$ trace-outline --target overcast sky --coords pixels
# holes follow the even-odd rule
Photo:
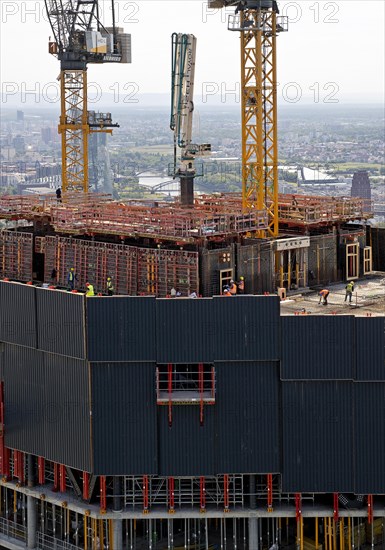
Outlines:
[[[383,0],[347,0],[325,1],[308,0],[278,1],[281,14],[289,15],[289,32],[278,36],[278,61],[279,99],[293,103],[299,96],[302,101],[337,101],[341,104],[384,102],[384,34],[385,16]],[[89,66],[89,82],[97,82],[103,93],[115,94],[116,99],[121,105],[142,93],[169,93],[170,83],[171,33],[176,32],[194,33],[198,39],[195,90],[196,95],[205,94],[208,105],[213,97],[229,103],[240,99],[230,92],[239,90],[239,72],[240,68],[239,33],[227,31],[227,17],[234,9],[208,11],[207,3],[199,0],[134,0],[115,0],[117,8],[117,23],[132,35],[133,61],[131,65]],[[48,95],[55,91],[49,83],[55,83],[59,70],[59,62],[47,53],[47,45],[51,30],[45,15],[43,0],[1,0],[1,75],[3,95],[14,91],[16,96],[32,90]],[[110,0],[100,0],[108,15]],[[100,93],[95,86],[90,92]]]

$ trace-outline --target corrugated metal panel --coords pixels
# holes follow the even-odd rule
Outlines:
[[[217,443],[218,454],[217,467],[219,473],[235,472],[240,473],[271,473],[280,472],[280,454],[279,450],[280,438],[279,422],[280,418],[279,371],[278,363],[252,362],[245,363],[215,363],[217,383],[216,404],[218,442]]]
[[[68,356],[80,358],[85,358],[84,296],[76,294],[37,288],[36,293],[37,308],[38,348],[47,351]]]
[[[355,375],[355,330],[354,317],[344,316],[299,316],[297,317],[282,317],[282,353],[281,376],[282,380],[300,380],[353,379]]]
[[[2,342],[0,342],[0,381],[2,381],[4,376],[4,362],[5,344]]]
[[[155,322],[155,298],[149,297],[95,297],[86,300],[87,327],[88,355],[89,361],[155,361],[156,353]]]
[[[99,475],[130,475],[157,474],[157,456],[156,385],[155,364],[147,363],[97,363],[91,365],[91,380],[93,409],[92,428],[94,451],[94,473]]]
[[[283,457],[282,490],[286,492],[354,492],[353,457],[353,382],[343,381],[327,382],[287,382],[282,384],[283,411]]]
[[[213,301],[209,299],[161,299],[156,301],[157,359],[158,363],[176,363],[213,362],[214,341]]]
[[[45,370],[44,379],[45,396],[47,407],[53,407],[53,413],[45,415],[45,432],[46,458],[82,470],[91,471],[91,438],[89,388],[88,364],[84,361],[46,353],[44,357],[44,364]]]
[[[237,296],[232,298],[218,297],[213,297],[213,315],[216,323],[215,330],[216,347],[214,356],[216,361],[240,361],[244,360],[271,361],[280,360],[280,311],[279,300],[277,296]]]
[[[385,381],[385,317],[379,317],[377,318],[356,318],[356,343],[357,357],[356,380],[378,380]]]
[[[355,494],[385,494],[385,488],[385,383],[357,383],[354,388],[355,390]]]
[[[260,239],[251,241],[249,245],[238,245],[237,250],[237,265],[240,266],[239,272],[239,276],[244,276],[245,280],[245,293],[256,294],[262,294],[265,292],[276,292],[276,285],[272,274],[275,268],[274,263],[273,242],[268,242]]]
[[[5,440],[6,446],[29,452],[35,455],[45,456],[45,435],[44,424],[46,400],[44,389],[44,360],[43,353],[36,350],[13,345],[5,344],[4,387]]]
[[[83,361],[11,345],[6,345],[4,383],[5,405],[6,446],[49,459],[82,470],[91,471],[90,435],[90,412],[87,364]]]
[[[37,342],[36,327],[35,287],[18,283],[0,282],[0,340],[2,341],[36,348]]]
[[[200,426],[200,417],[199,406],[175,405],[172,409],[172,426],[169,427],[167,406],[160,406],[158,411],[159,419],[159,475],[170,476],[187,476],[212,475],[216,474],[215,457],[215,406],[204,406],[204,424]]]

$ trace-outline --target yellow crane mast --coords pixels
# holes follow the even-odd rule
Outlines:
[[[221,8],[231,5],[236,5],[235,15],[229,15],[228,30],[240,31],[241,55],[242,166],[242,188],[243,208],[250,209],[265,210],[268,215],[268,229],[259,232],[258,237],[274,237],[278,235],[278,149],[277,126],[277,69],[276,38],[278,33],[287,30],[287,17],[279,16],[277,3],[273,0],[244,0],[236,2],[229,0],[211,0],[208,6],[212,8]]]
[[[61,64],[60,80],[61,86],[61,111],[59,129],[62,139],[62,191],[88,192],[88,137],[90,133],[97,132],[112,133],[112,127],[119,126],[112,123],[111,114],[88,111],[87,100],[87,63],[131,63],[131,37],[115,26],[114,0],[111,0],[112,20],[112,27],[104,27],[100,19],[99,0],[44,0],[54,39],[49,42],[49,53],[56,56]]]

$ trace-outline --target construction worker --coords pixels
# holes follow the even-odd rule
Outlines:
[[[244,294],[244,278],[245,277],[241,276],[238,283],[238,293],[240,294]]]
[[[327,298],[330,292],[326,289],[324,289],[319,292],[319,303],[320,305],[322,298],[323,300],[323,305],[328,305]]]
[[[353,281],[349,281],[345,287],[346,292],[344,301],[346,302],[348,297],[349,297],[349,303],[353,302],[352,301],[352,296],[354,289],[354,283]]]
[[[223,295],[224,296],[229,297],[233,296],[232,295],[230,291],[229,288],[224,288]]]
[[[232,280],[230,280],[230,285],[229,290],[232,296],[237,294],[237,287],[236,283]]]
[[[88,281],[86,284],[86,296],[89,297],[95,296],[93,284],[92,286]]]
[[[109,296],[113,296],[114,294],[114,289],[113,284],[110,276],[109,278],[108,276],[107,281],[107,295]]]
[[[74,267],[71,267],[67,277],[68,287],[70,291],[74,290],[75,286],[75,281],[77,281],[77,275],[75,272],[75,271]]]

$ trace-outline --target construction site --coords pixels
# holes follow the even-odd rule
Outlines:
[[[49,195],[0,196],[0,432],[0,547],[48,550],[347,550],[385,548],[385,232],[366,224],[374,215],[370,198],[285,195],[278,192],[277,78],[276,37],[288,27],[274,0],[244,0],[229,17],[228,28],[241,34],[242,193],[195,194],[194,181],[200,170],[196,158],[210,155],[211,145],[192,142],[193,95],[196,37],[184,34],[172,34],[171,130],[174,136],[174,162],[170,174],[180,182],[180,196],[173,202],[136,200],[121,202],[91,189],[88,177],[88,140],[91,133],[113,131],[112,115],[87,111],[87,63],[130,63],[130,36],[114,24],[105,28],[99,20],[98,0],[44,0],[53,35],[48,51],[60,60],[62,164],[61,190]],[[238,293],[225,300],[224,289],[239,280]],[[211,0],[214,9],[233,5],[225,0]]]

